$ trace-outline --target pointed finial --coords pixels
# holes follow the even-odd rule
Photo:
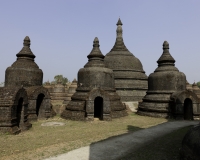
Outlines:
[[[116,23],[117,27],[119,25],[123,25],[120,18],[119,17],[117,24]]]
[[[104,56],[101,52],[99,47],[100,45],[99,46],[99,41],[97,37],[96,36],[93,42],[93,48],[90,54],[87,56],[89,59],[95,57],[104,58]]]
[[[169,43],[166,41],[164,41],[163,46],[163,50],[168,49],[169,49]]]
[[[27,35],[24,39],[23,45],[24,45],[20,52],[17,54],[16,55],[19,59],[21,57],[26,58],[33,58],[34,60],[35,56],[32,52],[30,46],[30,39]]]
[[[24,46],[26,46],[30,47],[30,39],[27,35],[24,39],[24,44],[23,42]]]
[[[125,45],[123,41],[123,35],[122,37],[123,32],[122,25],[123,25],[120,19],[119,17],[119,19],[116,25],[117,25],[116,33],[117,35],[115,43],[112,49],[110,50],[113,51],[128,51],[128,50]]]
[[[91,67],[105,67],[105,65],[103,61],[104,61],[104,56],[101,52],[100,47],[99,49],[100,44],[99,46],[99,41],[97,37],[96,36],[93,42],[93,47],[90,53],[87,57],[88,59],[88,63],[85,64],[84,68]]]
[[[96,36],[93,42],[93,47],[99,47],[100,45],[99,46],[99,41],[97,37]]]
[[[169,43],[166,41],[164,41],[163,46],[163,53],[160,58],[159,58],[157,62],[159,65],[162,64],[166,64],[167,62],[167,65],[173,65],[174,67],[175,60],[174,59],[169,52]]]

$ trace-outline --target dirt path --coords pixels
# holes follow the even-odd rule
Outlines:
[[[55,157],[51,157],[45,160],[76,160],[105,160],[109,159],[110,160],[114,160],[119,159],[125,155],[133,152],[140,147],[146,143],[149,143],[160,137],[170,133],[180,128],[185,127],[191,125],[196,125],[200,122],[198,121],[175,121],[171,122],[168,122],[152,127],[134,132],[114,137],[109,138],[105,140],[95,143],[94,143],[89,146],[83,147],[69,152],[65,154],[59,155]]]

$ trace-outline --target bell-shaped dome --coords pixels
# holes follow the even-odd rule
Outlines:
[[[34,86],[38,86],[42,85],[43,77],[43,73],[42,71],[34,61],[35,56],[32,52],[30,48],[30,39],[27,35],[24,40],[24,46],[21,50],[16,56],[17,56],[17,60],[9,67],[6,69],[5,78],[5,86],[21,86],[23,85],[25,87]]]
[[[99,48],[99,41],[97,37],[96,37],[93,42],[93,48],[91,52],[87,57],[88,57],[88,63],[83,67],[85,68],[80,69],[78,73],[78,86],[77,90],[90,90],[94,88],[101,88],[105,90],[115,89],[114,86],[114,78],[113,71],[110,69],[105,67],[104,59],[104,55],[101,52]]]
[[[122,26],[123,25],[120,19],[119,19],[117,23],[117,31],[116,29],[117,37],[115,43],[113,47],[110,52],[106,54],[105,58],[105,62],[107,67],[113,70],[114,74],[115,82],[115,87],[122,101],[137,101],[142,100],[145,94],[148,87],[147,84],[147,77],[143,69],[143,67],[139,59],[134,56],[126,47],[123,40],[122,33],[123,33]]]
[[[154,72],[155,73],[150,74],[148,78],[148,91],[166,91],[171,92],[185,90],[186,88],[186,77],[184,73],[180,72],[179,71],[175,66],[175,61],[174,59],[169,52],[169,45],[167,41],[164,41],[163,46],[163,53],[157,62],[158,64],[158,66]]]

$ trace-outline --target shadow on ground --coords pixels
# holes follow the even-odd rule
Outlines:
[[[107,138],[107,139],[92,143],[90,146],[89,156],[89,160],[102,160],[102,154],[106,155],[108,151],[109,152],[113,152],[113,151],[115,152],[117,146],[121,145],[119,141],[115,140],[116,138],[119,139],[123,138],[124,136],[129,135],[129,134],[142,129],[142,128],[137,127],[129,125],[127,127],[127,133],[120,135],[114,136]],[[101,154],[100,150],[105,150],[106,147],[106,152],[102,153]],[[107,145],[108,143],[108,145],[105,146],[105,142],[104,144],[105,141]],[[98,155],[99,153],[99,157],[98,159]],[[116,141],[113,141],[114,140]],[[122,147],[123,149],[123,146]]]
[[[128,133],[122,135],[110,137],[110,138],[94,143],[93,142],[90,146],[89,160],[101,160],[105,158],[106,159],[112,159],[114,158],[109,158],[109,155],[113,154],[120,155],[122,156],[118,156],[117,160],[170,160],[179,160],[179,150],[181,146],[182,140],[184,136],[188,130],[191,126],[182,128],[179,128],[179,129],[167,134],[163,136],[157,137],[159,138],[149,140],[148,142],[141,145],[135,149],[132,149],[133,146],[128,145],[129,149],[129,152],[125,153],[121,152],[127,145],[123,145],[120,140],[123,138],[126,138],[126,134],[129,138],[131,133],[133,137],[134,136],[134,132],[142,128],[139,128],[134,126],[128,125],[127,127],[127,131]],[[139,141],[141,140],[136,138],[136,142],[134,139],[134,143],[131,144],[137,144],[137,140]],[[102,159],[102,155],[104,155],[103,157]],[[115,149],[118,148],[117,150]]]

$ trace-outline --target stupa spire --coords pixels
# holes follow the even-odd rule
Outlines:
[[[24,39],[24,43],[23,44],[24,46],[21,50],[16,56],[19,57],[26,57],[33,58],[34,60],[35,56],[32,52],[30,48],[30,43],[31,45],[30,40],[30,39],[27,35]]]
[[[166,64],[169,65],[174,65],[175,61],[173,57],[171,55],[169,51],[169,43],[166,41],[164,41],[163,46],[163,53],[160,58],[159,58],[157,62],[159,66],[160,65]]]
[[[30,47],[30,39],[27,35],[24,39],[24,44],[23,42],[24,46],[26,46]]]
[[[83,67],[96,67],[94,66],[99,67],[103,67],[105,66],[104,61],[104,57],[105,57],[102,53],[99,47],[100,45],[99,46],[99,41],[97,37],[96,36],[93,42],[93,48],[89,55],[87,56],[89,60],[88,59],[88,63]]]
[[[115,44],[111,50],[112,51],[128,51],[128,50],[125,45],[123,41],[123,36],[122,35],[123,31],[122,26],[123,25],[120,18],[119,19],[116,25],[117,25],[117,30],[116,31],[117,35]]]
[[[104,58],[104,56],[101,52],[99,47],[100,45],[99,46],[99,41],[97,37],[96,36],[93,42],[93,48],[89,55],[87,56],[89,59],[97,57],[95,58]]]
[[[117,26],[121,25],[122,26],[123,25],[120,18],[119,17],[117,24],[116,23]]]

